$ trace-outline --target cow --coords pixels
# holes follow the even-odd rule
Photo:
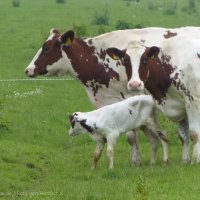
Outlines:
[[[179,123],[179,129],[181,132],[180,136],[183,143],[183,162],[190,162],[189,147],[189,136],[193,143],[193,162],[200,163],[200,89],[199,85],[200,81],[200,75],[199,71],[200,61],[200,37],[190,34],[192,35],[181,35],[164,41],[159,44],[159,46],[151,46],[149,47],[142,44],[139,41],[131,42],[131,47],[127,51],[128,55],[131,56],[129,66],[134,66],[135,73],[138,69],[138,76],[142,83],[138,89],[142,91],[143,87],[154,97],[158,109],[164,113],[168,118],[175,122]],[[119,49],[112,48],[114,49],[109,49],[109,52],[114,52],[116,57],[121,54]],[[132,79],[130,79],[127,86],[130,89]]]
[[[155,41],[161,41],[167,38],[174,37],[182,32],[197,32],[200,30],[195,27],[186,27],[175,29],[155,28],[150,28],[114,31],[96,37],[83,39],[74,37],[74,31],[68,31],[63,34],[62,35],[58,29],[53,29],[50,31],[50,35],[43,45],[38,51],[25,71],[26,75],[30,77],[35,77],[38,75],[56,75],[68,73],[80,81],[84,86],[91,102],[97,108],[116,102],[120,101],[135,94],[135,92],[128,91],[126,85],[132,74],[131,67],[124,67],[128,60],[124,59],[123,62],[117,61],[112,61],[106,53],[105,49],[114,46],[121,49],[125,48],[128,43],[129,42],[134,39],[140,40],[142,42],[147,42],[151,44]],[[132,162],[136,164],[140,162],[139,151],[138,134],[133,134],[130,131],[127,135],[127,139],[130,145],[132,146],[131,155]],[[155,145],[156,141],[150,135],[150,139],[152,142],[152,149],[155,149]],[[148,128],[143,131],[149,136]]]
[[[98,160],[100,159],[104,146],[105,142],[103,141],[107,141],[107,154],[109,166],[110,170],[113,168],[114,154],[114,146],[120,134],[128,131],[140,128],[141,126],[145,126],[149,128],[153,133],[157,133],[156,138],[159,137],[163,145],[163,152],[164,154],[163,159],[166,164],[168,160],[168,141],[165,135],[162,134],[162,131],[159,126],[155,126],[153,119],[155,103],[150,95],[137,95],[116,103],[101,107],[102,108],[88,112],[76,112],[69,116],[71,127],[69,131],[69,136],[74,136],[86,132],[95,140],[99,143],[98,147],[98,151],[96,151],[95,158],[92,167],[92,169],[96,168]]]

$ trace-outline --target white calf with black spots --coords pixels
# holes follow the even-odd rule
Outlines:
[[[154,111],[154,103],[152,97],[148,95],[141,95],[137,96],[134,96],[120,102],[105,106],[93,111],[89,112],[76,112],[72,114],[69,118],[70,119],[71,127],[69,131],[69,135],[74,136],[86,132],[97,142],[97,146],[96,151],[94,157],[92,168],[95,168],[99,159],[100,159],[103,149],[105,143],[107,142],[107,152],[108,162],[109,168],[113,168],[114,152],[114,146],[116,141],[120,134],[128,131],[137,129],[143,126],[148,127],[152,133],[158,133],[153,136],[158,138],[160,138],[163,146],[163,158],[164,162],[168,162],[168,141],[165,133],[160,128],[153,120]]]

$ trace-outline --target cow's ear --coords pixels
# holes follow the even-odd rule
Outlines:
[[[107,53],[112,59],[117,60],[118,60],[124,57],[126,53],[126,49],[122,50],[120,50],[116,48],[108,48],[106,51]]]
[[[147,57],[152,59],[156,57],[159,53],[160,52],[160,48],[155,46],[154,46],[150,47],[150,48],[147,53]]]
[[[59,39],[59,40],[62,44],[69,45],[71,44],[74,39],[74,31],[70,30],[71,31],[68,31],[62,35]]]

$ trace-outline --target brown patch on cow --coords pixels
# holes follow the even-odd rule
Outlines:
[[[197,52],[197,56],[200,60],[200,54],[198,53]]]
[[[194,100],[193,96],[190,94],[190,92],[181,81],[182,80],[178,77],[183,73],[181,71],[180,73],[176,73],[174,77],[173,76],[172,81],[173,85],[178,89],[176,90],[182,90],[187,97],[188,97],[190,101]]]
[[[89,45],[92,45],[93,44],[92,39],[89,39],[88,42]]]
[[[192,131],[189,131],[190,135],[190,138],[194,145],[195,144],[196,144],[198,140],[198,136],[196,132]]]
[[[178,34],[176,33],[174,33],[168,30],[166,34],[163,35],[165,39],[172,38],[170,37],[174,37]]]
[[[93,81],[89,82],[85,85],[88,87],[92,88],[93,94],[95,97],[97,93],[99,88],[102,88],[102,85],[98,85],[97,82]]]
[[[87,45],[86,42],[81,39],[75,38],[71,45],[69,46],[64,46],[63,50],[65,51],[68,57],[71,61],[73,68],[78,75],[77,78],[82,81],[82,82],[85,86],[90,87],[88,84],[89,81],[93,81],[92,82],[91,88],[92,86],[94,93],[94,96],[98,91],[99,84],[100,85],[105,85],[107,88],[111,79],[115,79],[119,81],[119,74],[115,71],[109,67],[107,63],[104,63],[105,59],[106,51],[102,50],[97,54],[94,47],[90,46]],[[98,59],[98,54],[102,61],[101,64]],[[82,55],[82,57],[79,56]]]

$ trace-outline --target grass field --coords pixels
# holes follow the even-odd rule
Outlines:
[[[150,167],[150,150],[148,140],[140,134],[142,165],[137,167],[132,167],[129,158],[129,147],[124,136],[121,136],[116,146],[115,155],[115,170],[108,170],[105,151],[96,170],[90,169],[95,143],[86,135],[70,138],[67,133],[69,128],[68,115],[75,111],[87,111],[93,109],[82,86],[76,80],[66,81],[3,81],[1,80],[25,78],[24,70],[48,34],[51,28],[57,27],[64,31],[70,29],[75,25],[85,27],[88,35],[97,35],[100,27],[91,23],[96,13],[101,13],[106,8],[109,12],[109,25],[102,28],[106,30],[114,30],[117,19],[145,26],[177,27],[187,25],[194,25],[199,26],[200,0],[195,0],[196,12],[188,13],[182,9],[188,5],[188,0],[178,1],[177,9],[175,15],[167,15],[163,13],[171,0],[141,0],[140,4],[131,3],[121,0],[66,0],[66,4],[56,4],[54,0],[20,0],[20,7],[13,7],[10,0],[0,0],[0,7],[0,199],[67,199],[72,200],[76,199],[99,200],[119,200],[123,199],[138,200],[180,200],[185,199],[196,200],[200,198],[200,165],[181,165],[181,145],[177,137],[177,126],[162,117],[162,126],[169,132],[170,146],[170,162],[168,166],[162,165],[162,151],[159,145],[158,163]],[[154,7],[150,7],[151,2]]]

